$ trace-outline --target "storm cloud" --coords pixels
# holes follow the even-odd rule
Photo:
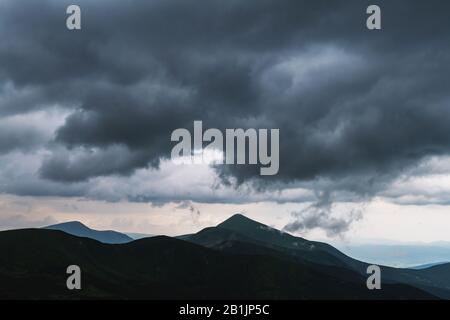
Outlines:
[[[356,199],[364,199],[383,191],[388,183],[427,157],[448,155],[450,148],[450,89],[448,79],[450,72],[450,18],[450,4],[446,1],[376,1],[382,10],[382,30],[370,31],[365,26],[367,1],[302,1],[298,0],[218,1],[161,0],[151,1],[77,1],[82,11],[82,31],[68,31],[65,26],[65,9],[72,1],[23,1],[3,0],[0,6],[0,117],[8,119],[56,108],[65,115],[51,134],[31,126],[25,127],[1,121],[0,153],[6,158],[12,152],[36,153],[40,147],[39,163],[29,184],[7,185],[1,191],[24,194],[57,193],[81,196],[104,194],[106,190],[95,192],[89,183],[100,178],[121,180],[147,170],[158,170],[163,160],[169,158],[171,149],[170,134],[176,128],[192,128],[193,120],[202,120],[205,127],[224,128],[280,128],[280,167],[278,176],[260,178],[258,166],[214,166],[221,185],[250,183],[255,191],[301,188],[321,193],[326,189],[332,202],[335,192],[352,193]],[[163,201],[214,201],[214,197],[199,197],[186,192],[184,196],[164,194]],[[158,198],[144,193],[124,194],[130,200]],[[346,221],[338,221],[328,229],[346,229]],[[297,229],[306,226],[305,216]],[[51,187],[42,189],[38,181]],[[44,125],[46,119],[34,120]]]

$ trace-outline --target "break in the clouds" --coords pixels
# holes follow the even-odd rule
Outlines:
[[[449,2],[445,1],[376,1],[382,9],[382,31],[368,31],[365,24],[367,1],[302,1],[298,0],[214,1],[159,0],[155,1],[76,1],[82,10],[82,31],[68,31],[65,27],[65,8],[73,2],[52,0],[32,1],[1,0],[0,5],[0,136],[0,187],[2,192],[26,195],[84,196],[109,200],[153,201],[248,202],[261,200],[304,201],[315,194],[338,194],[363,200],[376,194],[399,196],[387,190],[391,182],[432,156],[447,156],[450,149],[450,95],[448,79],[450,72]],[[280,128],[280,173],[273,177],[259,177],[257,166],[217,166],[213,168],[173,168],[167,163],[171,148],[170,135],[175,128],[192,128],[193,120],[202,120],[206,128]],[[188,172],[209,172],[201,183]],[[59,119],[39,116],[56,109]],[[291,226],[305,227],[307,218]],[[235,191],[245,187],[247,192]]]

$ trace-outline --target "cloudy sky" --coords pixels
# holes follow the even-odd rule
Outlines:
[[[390,239],[400,241],[450,241],[450,25],[448,1],[375,1],[382,9],[382,30],[369,31],[366,27],[366,9],[373,1],[230,0],[226,1],[170,0],[133,1],[113,0],[0,0],[0,229],[37,226],[77,219],[93,227],[148,233],[177,234],[191,232],[218,222],[239,211],[270,225],[310,238],[352,241],[368,239]],[[204,128],[280,128],[280,168],[277,176],[259,176],[259,166],[175,165],[170,159],[172,131],[177,128],[192,129],[194,120],[202,120]],[[74,2],[81,7],[82,30],[70,31],[66,28],[66,7]]]

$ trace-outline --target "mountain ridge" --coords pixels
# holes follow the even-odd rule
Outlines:
[[[217,299],[435,299],[435,296],[408,285],[400,284],[386,284],[383,290],[367,290],[364,281],[350,281],[324,273],[312,265],[301,265],[270,256],[238,254],[222,252],[170,237],[160,236],[138,240],[123,244],[105,244],[92,239],[77,237],[58,230],[40,229],[24,229],[0,232],[0,280],[2,284],[0,288],[0,298],[20,299],[93,299]],[[66,267],[72,264],[78,264],[82,271],[83,290],[69,291],[66,287]]]
[[[231,241],[251,242],[255,245],[259,245],[276,252],[288,259],[292,259],[301,262],[306,260],[312,263],[325,267],[347,268],[363,276],[367,276],[367,268],[370,264],[348,256],[329,244],[321,242],[311,241],[275,229],[237,213],[215,227],[206,228],[195,234],[185,236],[183,240],[190,241],[208,247],[227,251],[234,250]],[[384,282],[391,283],[405,283],[413,285],[445,299],[450,299],[450,271],[444,267],[437,269],[430,268],[421,270],[393,268],[381,265]],[[438,277],[433,274],[433,270],[440,270]],[[257,251],[264,251],[260,247]],[[228,229],[228,234],[223,231]],[[251,253],[249,250],[243,253]]]
[[[8,281],[1,273],[9,268],[19,274],[24,272],[23,267],[35,260],[45,269],[40,270],[44,276],[52,278],[53,272],[59,264],[55,259],[80,260],[87,264],[100,284],[98,290],[102,290],[103,286],[115,288],[113,284],[126,276],[132,285],[134,279],[143,283],[152,288],[171,284],[170,274],[180,281],[180,287],[176,294],[187,298],[195,292],[195,297],[202,297],[201,292],[188,288],[196,283],[177,278],[183,272],[182,267],[188,265],[191,273],[195,274],[204,287],[209,287],[208,296],[220,297],[220,293],[229,283],[220,283],[208,285],[208,280],[197,274],[197,267],[201,267],[203,271],[213,261],[217,262],[208,275],[222,278],[221,272],[226,272],[225,266],[234,272],[239,281],[233,278],[227,280],[241,290],[240,285],[243,280],[248,286],[248,297],[273,298],[277,297],[310,298],[320,298],[321,290],[330,290],[322,279],[327,279],[331,282],[331,292],[337,296],[342,295],[350,299],[357,296],[364,296],[366,273],[368,263],[351,258],[329,244],[307,240],[270,227],[237,213],[216,226],[205,228],[196,233],[173,238],[164,236],[108,243],[92,237],[113,231],[99,231],[91,229],[77,221],[55,225],[42,229],[27,229],[4,232],[0,232],[0,249],[16,251],[16,255],[2,261],[0,265],[0,281]],[[388,296],[374,293],[366,297],[369,299],[383,297],[396,298],[409,296],[418,297],[425,291],[430,297],[450,299],[450,263],[421,270],[391,268],[380,265],[382,271],[383,287],[389,286]],[[258,281],[268,281],[272,284],[268,292],[257,283],[252,284],[245,282],[257,271],[263,273],[258,273]],[[302,281],[304,275],[310,275],[304,284],[308,290],[302,291],[290,285],[292,281]],[[79,232],[84,231],[81,236],[67,233],[67,226],[74,228]],[[339,289],[333,286],[339,283],[344,283],[344,292],[339,293]],[[162,297],[139,291],[141,297]],[[110,290],[114,297],[120,296],[119,289]],[[131,297],[133,289],[127,286],[126,297]],[[154,270],[158,276],[154,278],[148,274],[149,270]],[[239,266],[245,264],[247,269],[242,275]],[[23,242],[27,237],[32,238],[29,245]],[[258,296],[258,290],[262,290],[268,295]],[[47,260],[34,255],[42,252]],[[228,286],[229,298],[236,298],[231,295],[232,290]],[[38,248],[34,246],[42,241],[46,242]],[[94,273],[100,271],[106,271],[104,276]],[[270,274],[274,274],[274,278],[267,277]],[[34,277],[41,278],[37,272]],[[168,298],[171,292],[165,292]],[[9,241],[4,239],[9,235]]]
[[[90,238],[104,243],[115,244],[125,243],[135,240],[128,235],[112,230],[98,230],[92,229],[88,227],[82,223],[78,221],[69,221],[44,227],[41,229],[59,230],[75,236],[84,237]]]

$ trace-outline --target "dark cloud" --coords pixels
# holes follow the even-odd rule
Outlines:
[[[41,143],[46,141],[46,137],[40,132],[31,128],[23,128],[17,129],[4,124],[0,128],[0,153],[5,153],[10,152],[17,149],[23,149],[28,150]]]
[[[201,213],[200,210],[195,207],[191,201],[181,201],[176,207],[176,209],[190,210],[189,211],[194,221],[195,220],[196,220]]]
[[[304,234],[314,229],[321,229],[326,231],[327,236],[332,237],[339,236],[348,231],[352,223],[362,218],[362,210],[356,209],[352,209],[343,216],[339,217],[334,217],[332,214],[332,210],[333,200],[332,195],[329,190],[318,192],[317,197],[317,201],[300,211],[292,212],[293,221],[287,224],[283,229],[289,232],[298,232]]]
[[[105,150],[89,149],[76,149],[61,151],[44,160],[40,171],[42,175],[54,181],[63,182],[76,182],[85,180],[93,176],[99,175],[122,174],[129,174],[133,167],[145,166],[147,164],[145,155],[138,152],[133,152],[117,146],[113,146]]]
[[[325,179],[337,189],[355,192],[362,196],[375,193],[400,172],[427,156],[445,154],[450,150],[450,97],[447,78],[450,71],[449,3],[442,1],[415,2],[407,1],[377,1],[382,10],[383,30],[369,32],[365,27],[367,1],[206,1],[77,1],[82,9],[82,31],[71,32],[65,29],[65,9],[70,1],[2,1],[0,14],[0,50],[0,113],[9,115],[57,105],[72,111],[56,132],[54,142],[39,172],[44,179],[70,183],[84,181],[100,176],[129,175],[139,168],[158,167],[160,159],[169,156],[171,148],[170,135],[175,128],[192,128],[193,120],[203,120],[204,126],[222,128],[280,128],[280,170],[277,176],[260,178],[257,166],[216,167],[224,181],[233,177],[239,182],[255,181],[258,187],[276,187]],[[18,138],[13,144],[28,144],[27,139]],[[0,146],[0,151],[12,149]]]

